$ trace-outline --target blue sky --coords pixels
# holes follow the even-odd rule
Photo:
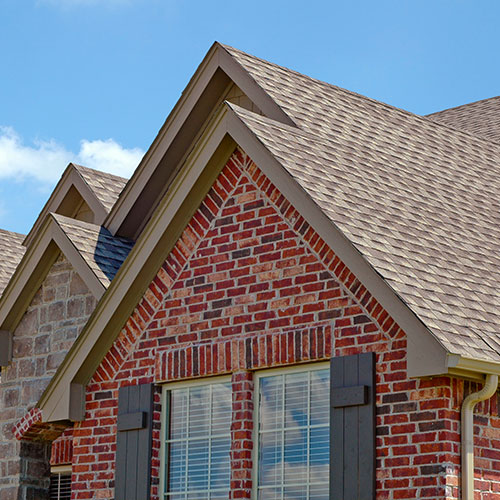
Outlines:
[[[154,137],[191,76],[215,39],[263,58],[416,113],[423,114],[500,94],[499,33],[500,3],[496,0],[356,0],[335,1],[254,0],[250,1],[202,0],[0,0],[0,228],[27,233],[69,160],[129,176]]]

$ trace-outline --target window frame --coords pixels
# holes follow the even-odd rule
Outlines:
[[[166,482],[166,468],[168,460],[166,456],[166,441],[169,430],[168,420],[170,409],[168,402],[168,395],[169,391],[181,388],[202,386],[223,383],[231,383],[232,378],[231,374],[226,375],[200,378],[171,382],[162,385],[161,404],[160,446],[159,497],[160,500],[169,500],[165,490]],[[231,396],[233,392],[231,387]]]
[[[253,424],[252,441],[254,445],[252,453],[252,491],[251,496],[252,500],[258,500],[258,477],[259,465],[258,461],[259,455],[259,419],[260,407],[259,403],[260,383],[260,379],[265,377],[286,374],[299,373],[324,370],[330,370],[330,361],[318,361],[289,366],[265,369],[255,371],[253,377],[254,384],[253,393]]]

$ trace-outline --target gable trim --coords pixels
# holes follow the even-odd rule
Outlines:
[[[265,116],[291,126],[295,126],[293,121],[265,91],[261,88],[249,74],[231,55],[221,44],[215,42],[191,79],[148,150],[141,161],[136,171],[125,187],[122,193],[104,222],[105,227],[114,235],[121,235],[120,231],[138,199],[153,175],[158,165],[169,151],[182,128],[190,128],[188,123],[203,112],[195,107],[200,101],[203,93],[214,80],[218,72],[222,71],[227,80],[225,87],[233,82],[261,109]],[[189,151],[180,157],[179,162],[168,162],[168,167],[172,172],[169,179],[173,179],[179,165],[184,162]],[[135,240],[138,236],[136,230],[136,234],[122,234]],[[189,147],[196,143],[198,137],[194,135],[193,143]]]
[[[225,116],[228,108],[223,107],[214,121],[213,129],[206,131],[195,149],[190,155],[185,166],[173,182],[164,198],[120,269],[85,327],[71,348],[40,399],[39,406],[44,414],[44,421],[68,420],[70,408],[72,409],[71,420],[82,420],[83,402],[74,398],[81,398],[82,391],[77,387],[84,387],[96,369],[162,264],[233,151],[236,145],[226,132]]]
[[[60,251],[64,254],[94,296],[98,301],[104,292],[104,287],[57,223],[53,216],[49,214],[37,234],[36,238],[27,250],[5,290],[0,303],[0,329],[13,332],[57,257]]]
[[[107,214],[106,209],[72,163],[70,163],[67,167],[47,202],[40,213],[32,228],[23,241],[24,246],[30,246],[35,239],[49,213],[53,212],[57,212],[72,187],[76,189],[82,198],[88,205],[94,214],[94,223],[100,225],[104,220]]]

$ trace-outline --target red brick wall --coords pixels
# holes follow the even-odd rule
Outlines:
[[[245,154],[237,150],[230,159],[98,369],[87,389],[85,421],[74,428],[73,498],[112,498],[118,388],[123,385],[185,379],[214,374],[233,373],[232,474],[232,498],[249,498],[251,483],[250,432],[252,427],[251,374],[252,369],[293,364],[368,351],[377,352],[377,456],[378,498],[455,498],[456,467],[459,463],[457,405],[453,390],[459,383],[446,378],[426,380],[409,380],[406,372],[406,336],[364,287]],[[160,390],[155,399],[152,498],[158,498],[160,415]]]

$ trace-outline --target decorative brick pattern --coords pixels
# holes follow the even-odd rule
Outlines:
[[[187,379],[213,375],[220,375],[241,370],[252,370],[326,359],[331,357],[332,328],[328,323],[311,327],[264,333],[255,333],[243,335],[228,339],[222,338],[214,339],[211,343],[195,344],[159,352],[156,359],[155,382],[161,382]]]
[[[72,460],[73,448],[73,428],[67,428],[61,436],[57,439],[53,441],[52,446],[51,454],[50,463],[53,466],[68,464],[71,464]]]
[[[61,255],[53,265],[41,286],[34,296],[31,303],[14,333],[13,342],[13,359],[9,367],[2,369],[0,388],[0,499],[12,494],[16,499],[24,468],[21,452],[24,447],[28,448],[27,441],[53,440],[62,433],[63,426],[41,426],[39,411],[34,407],[55,371],[85,324],[96,304],[94,297],[66,259]],[[40,488],[46,483],[37,483]],[[50,457],[50,446],[46,467]]]
[[[188,225],[99,367],[87,388],[85,421],[74,426],[73,499],[112,498],[118,388],[123,385],[178,380],[227,373],[233,373],[233,398],[247,395],[242,401],[246,412],[250,412],[251,370],[371,351],[377,353],[377,499],[415,498],[438,499],[456,498],[459,456],[459,419],[460,381],[447,377],[419,380],[408,380],[406,368],[406,337],[396,323],[286,199],[242,151],[236,150]],[[233,399],[233,435],[232,464],[233,498],[247,498],[251,489],[251,463],[243,462],[236,445],[252,445],[247,439],[251,424],[236,414],[237,399]],[[155,398],[152,480],[152,499],[158,499],[161,412],[159,392]],[[494,470],[500,463],[491,458],[486,466]],[[241,434],[236,435],[238,423],[242,423]],[[490,492],[497,481],[489,481]]]

